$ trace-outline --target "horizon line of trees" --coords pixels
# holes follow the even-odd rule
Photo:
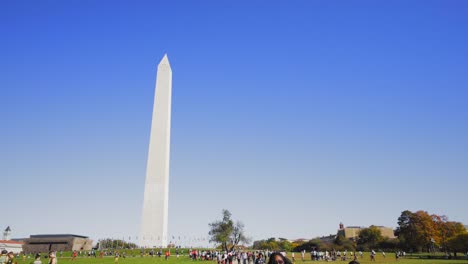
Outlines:
[[[449,252],[457,252],[468,251],[468,240],[463,240],[467,235],[467,231],[464,225],[461,222],[449,221],[448,216],[432,214],[431,216],[428,212],[422,210],[415,212],[404,210],[398,219],[398,226],[395,233],[399,240],[402,248],[411,252],[434,252],[438,251]]]
[[[99,240],[97,245],[96,246],[97,249],[134,249],[139,247],[134,243],[130,242],[129,242],[119,239],[105,238],[107,239],[103,239]]]
[[[403,211],[398,219],[398,227],[394,231],[396,238],[389,238],[383,236],[380,229],[376,226],[361,229],[357,238],[353,239],[347,239],[341,234],[334,236],[330,235],[327,239],[319,238],[314,238],[308,241],[292,241],[282,238],[277,239],[273,238],[262,240],[254,241],[252,248],[259,250],[290,251],[299,252],[305,250],[309,252],[313,250],[341,251],[346,250],[351,251],[355,250],[366,251],[372,250],[393,251],[403,250],[409,252],[427,252],[431,253],[440,252],[453,252],[456,257],[456,252],[468,252],[468,233],[465,227],[461,222],[449,221],[448,217],[434,214],[430,215],[425,211],[412,212],[408,210]]]

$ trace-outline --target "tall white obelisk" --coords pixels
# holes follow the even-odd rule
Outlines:
[[[170,139],[171,117],[172,72],[166,53],[158,66],[155,90],[155,95],[150,138],[147,166],[146,180],[145,184],[143,209],[141,230],[140,237],[140,246],[144,247],[167,246],[168,234],[168,202],[169,180]]]

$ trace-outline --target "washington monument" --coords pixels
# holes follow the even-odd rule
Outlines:
[[[158,65],[155,89],[155,94],[149,147],[144,195],[142,219],[140,238],[140,246],[147,247],[161,246],[166,247],[168,238],[168,207],[169,173],[170,141],[171,115],[172,74],[172,71],[166,54]]]

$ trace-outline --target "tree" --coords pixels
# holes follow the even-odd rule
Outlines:
[[[384,238],[377,244],[377,248],[384,251],[397,251],[399,247],[400,243],[399,239],[395,238],[396,239]]]
[[[231,218],[231,214],[228,210],[224,209],[222,211],[223,219],[209,224],[210,228],[209,234],[210,236],[210,242],[215,242],[220,244],[224,251],[232,251],[240,242],[247,243],[249,242],[249,239],[245,236],[244,231],[244,225],[240,222],[238,220],[235,224]]]
[[[450,221],[449,222],[448,217],[434,214],[430,215],[425,211],[418,211],[414,213],[407,210],[402,212],[401,216],[398,219],[398,223],[399,227],[397,228],[396,233],[400,241],[401,247],[408,250],[420,251],[424,249],[430,252],[434,252],[436,248],[441,248],[447,251],[448,245],[448,240],[457,235],[465,232],[465,229],[462,223]]]
[[[465,233],[461,233],[449,239],[448,238],[447,245],[450,250],[450,251],[454,252],[454,256],[456,256],[456,253],[459,252],[468,252],[468,232],[463,232]]]
[[[434,214],[432,217],[435,225],[436,231],[436,235],[434,241],[444,249],[446,250],[448,246],[448,243],[447,245],[449,239],[465,232],[465,228],[463,224],[459,222],[455,222],[447,220],[449,219],[447,218],[449,217],[436,215]]]
[[[238,220],[234,226],[233,231],[231,235],[232,246],[231,250],[241,242],[245,243],[249,243],[249,239],[245,236],[244,231],[244,224],[240,222]]]
[[[417,232],[416,227],[414,222],[415,214],[408,210],[406,210],[401,213],[401,215],[398,219],[398,226],[396,230],[396,234],[400,240],[401,244],[404,249],[412,251],[416,249],[417,245],[416,236]]]
[[[270,238],[266,240],[264,240],[254,241],[253,246],[252,248],[258,250],[264,250],[285,251],[291,251],[293,247],[292,243],[287,240],[288,239],[282,238],[277,238],[279,239],[274,238]]]
[[[308,252],[315,250],[322,249],[322,241],[319,239],[313,239],[303,243],[297,247],[296,247],[292,250],[299,252],[305,250]]]
[[[278,245],[281,250],[284,251],[288,252],[292,250],[293,247],[291,242],[285,239],[283,239],[279,238],[279,240]]]
[[[137,246],[135,243],[127,242],[123,240],[118,239],[106,238],[107,239],[103,239],[98,242],[98,248],[105,249],[124,249],[137,248]]]
[[[344,235],[340,234],[341,235],[337,235],[335,239],[333,245],[335,246],[332,248],[339,250],[354,250],[356,249],[354,241],[351,240],[346,238]]]
[[[357,242],[359,246],[365,246],[370,249],[376,249],[378,243],[382,241],[383,237],[381,233],[381,230],[375,226],[370,226],[370,227],[362,229],[359,233],[358,241]]]
[[[431,243],[437,236],[436,227],[432,218],[427,212],[423,211],[418,211],[414,213],[407,210],[402,212],[401,216],[398,219],[398,227],[396,232],[400,240],[402,247],[410,250],[421,251],[424,249],[431,250]]]

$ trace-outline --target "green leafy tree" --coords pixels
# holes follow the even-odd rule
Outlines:
[[[400,243],[399,239],[394,239],[384,238],[384,239],[380,241],[377,245],[377,249],[378,248],[385,251],[397,251],[399,248]]]
[[[245,236],[244,231],[244,226],[241,222],[237,221],[235,224],[231,217],[231,213],[227,210],[223,209],[222,211],[223,219],[209,224],[210,228],[209,234],[210,236],[210,242],[215,242],[220,244],[223,250],[228,251],[232,251],[240,242],[248,243],[249,239]]]
[[[370,226],[370,227],[362,229],[359,233],[359,234],[357,242],[359,246],[364,246],[368,248],[369,249],[376,249],[379,242],[383,241],[383,237],[381,233],[381,230],[375,226]]]
[[[323,249],[323,245],[324,246],[321,240],[317,238],[316,239],[312,239],[298,246],[293,249],[294,251],[299,252],[305,250],[308,252],[309,252],[315,249],[316,250],[318,250]]]
[[[265,240],[254,241],[253,245],[253,249],[262,250],[280,250],[280,248],[277,241],[276,242],[276,238],[272,237]]]
[[[304,244],[305,242],[301,240],[297,240],[295,241],[294,241],[291,243],[292,249],[291,251],[297,252],[300,251],[295,249],[297,248]]]
[[[334,244],[338,246],[342,246],[348,239],[343,235],[339,234],[341,235],[337,235],[334,241]]]
[[[413,218],[414,213],[408,210],[404,210],[406,211],[403,211],[398,219],[398,225],[399,225],[396,230],[396,234],[400,240],[401,245],[403,249],[409,250],[413,250],[414,246],[417,243],[415,242],[416,230],[413,221],[414,216]]]
[[[128,249],[137,248],[137,246],[135,243],[127,242],[123,240],[107,238],[108,239],[103,239],[98,242],[99,244],[99,248],[104,249]]]
[[[340,234],[341,235],[337,235],[333,243],[332,248],[332,249],[341,250],[354,250],[356,249],[355,242],[351,240],[346,238],[344,235]],[[322,248],[330,248],[326,245],[322,244]]]
[[[292,248],[292,243],[289,241],[285,239],[281,240],[281,238],[279,242],[278,241],[278,245],[280,249],[280,250],[284,251],[289,252],[291,251],[293,247]]]
[[[465,233],[460,233],[457,235],[449,239],[448,238],[447,245],[449,250],[454,253],[454,256],[458,255],[457,254],[457,252],[468,252],[468,232],[463,232]]]
[[[256,241],[253,244],[253,249],[260,250],[264,250],[285,251],[291,251],[292,247],[292,243],[288,241],[289,240],[283,238],[279,238],[278,240],[275,238],[267,238],[269,239]]]

